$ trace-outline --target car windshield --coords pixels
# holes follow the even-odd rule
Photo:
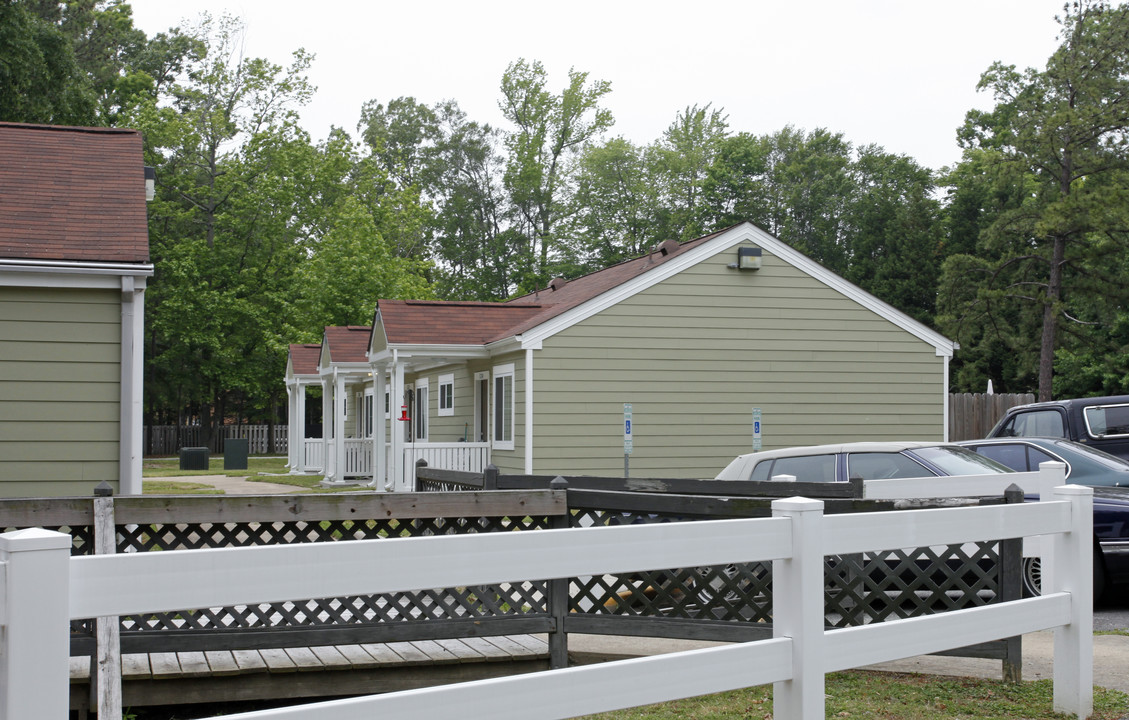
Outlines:
[[[957,446],[931,446],[933,447],[914,448],[910,452],[930,463],[948,475],[953,476],[987,474],[1013,471],[1000,463],[980,455],[966,448]]]

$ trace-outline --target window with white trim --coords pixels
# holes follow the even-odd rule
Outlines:
[[[416,380],[414,391],[415,395],[414,402],[415,407],[414,428],[414,440],[426,442],[428,439],[428,430],[429,394],[428,379],[424,378]]]
[[[447,374],[438,376],[438,416],[454,416],[454,374]]]
[[[514,450],[514,367],[513,363],[494,367],[493,372],[493,448],[501,450]]]
[[[474,400],[475,404],[474,417],[474,437],[476,442],[487,442],[490,423],[489,403],[490,391],[490,372],[477,372],[474,376]]]

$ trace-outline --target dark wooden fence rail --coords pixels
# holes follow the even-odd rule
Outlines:
[[[744,483],[708,481],[502,476],[493,468],[478,474],[417,469],[420,488],[447,492],[270,496],[166,496],[114,498],[111,512],[95,517],[92,499],[0,499],[0,528],[49,527],[73,533],[75,553],[90,554],[98,544],[122,552],[242,546],[482,532],[768,516],[772,498],[787,495],[823,496],[827,513],[894,510],[891,502],[862,500],[859,484]],[[705,568],[674,568],[610,576],[507,583],[488,587],[442,588],[376,596],[328,598],[245,607],[191,609],[119,618],[121,652],[169,652],[272,648],[439,639],[547,632],[554,666],[567,665],[567,633],[588,633],[724,640],[751,640],[771,635],[771,567],[757,564]],[[940,553],[927,548],[828,559],[825,569],[827,625],[836,627],[974,606],[1019,594],[1019,541],[983,544],[972,554],[955,545]],[[1003,659],[1006,677],[1020,676],[1017,640],[962,649],[952,654]],[[72,627],[72,653],[95,655],[94,623],[83,620]],[[96,542],[112,533],[113,545]]]

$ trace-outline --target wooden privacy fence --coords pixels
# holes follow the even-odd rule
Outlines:
[[[1009,393],[997,394],[975,393],[951,393],[948,398],[949,406],[949,440],[954,442],[958,441],[984,438],[1008,409],[1017,405],[1035,402],[1035,396],[1030,393]]]
[[[146,455],[176,455],[182,447],[202,447],[202,432],[200,426],[186,426],[166,425],[166,426],[144,426],[144,446]],[[270,451],[269,440],[270,426],[266,425],[226,425],[215,432],[208,447],[212,453],[222,453],[224,449],[224,441],[229,438],[247,439],[249,443],[249,452],[255,454],[264,454]],[[288,453],[288,442],[289,426],[279,424],[274,426],[275,453],[284,454]]]
[[[39,528],[0,534],[4,602],[0,615],[5,631],[0,637],[0,718],[67,717],[68,622],[91,618],[168,616],[186,608],[246,607],[304,602],[307,597],[387,597],[444,587],[468,589],[494,603],[520,587],[547,582],[545,601],[554,627],[568,614],[558,603],[569,578],[623,577],[647,568],[771,564],[775,613],[770,637],[716,648],[520,676],[242,714],[238,718],[339,719],[386,716],[527,718],[532,706],[540,717],[564,718],[774,682],[774,716],[782,720],[824,718],[824,674],[1049,628],[1055,628],[1054,708],[1085,719],[1092,710],[1092,603],[1091,580],[1092,490],[1064,485],[1040,503],[891,511],[876,523],[870,513],[825,514],[824,502],[797,497],[771,501],[771,518],[569,528],[526,533],[497,532],[276,546],[72,556],[72,536]],[[889,548],[948,546],[1037,535],[1052,536],[1044,555],[1044,596],[843,628],[825,628],[825,557],[887,552]],[[890,497],[917,492],[893,480],[872,482],[877,494]],[[969,484],[948,477],[954,495],[970,491]],[[437,492],[432,502],[452,502],[454,496]]]

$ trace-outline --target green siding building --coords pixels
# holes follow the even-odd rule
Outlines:
[[[0,123],[0,496],[90,495],[94,487],[105,480],[120,494],[141,494],[142,333],[144,289],[153,269],[149,262],[146,208],[146,181],[140,133],[126,130],[49,127]]]
[[[428,443],[486,444],[489,460],[505,473],[619,476],[625,471],[624,404],[631,404],[633,425],[630,476],[712,478],[735,456],[753,449],[752,410],[761,410],[763,449],[854,440],[943,440],[947,429],[948,363],[957,345],[829,271],[749,223],[681,244],[669,240],[650,254],[571,281],[555,280],[543,291],[502,303],[381,301],[376,312],[368,355],[371,388],[394,408],[402,405],[425,435],[406,433],[396,419],[374,419],[372,481],[395,490],[410,487],[410,460]],[[738,258],[752,258],[756,268],[743,268]]]

